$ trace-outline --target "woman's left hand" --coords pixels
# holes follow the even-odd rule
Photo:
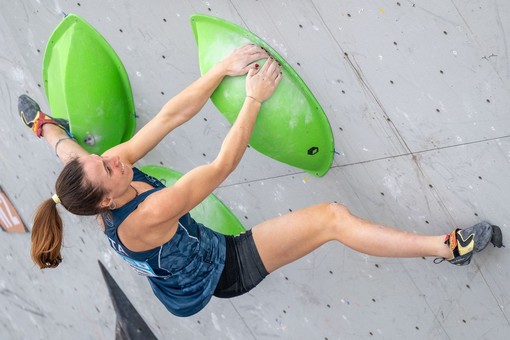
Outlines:
[[[249,69],[255,69],[256,67],[255,61],[269,57],[268,53],[261,47],[257,45],[252,44],[248,44],[243,46],[236,49],[220,62],[225,67],[226,75],[231,76],[235,76],[242,75],[247,73]]]

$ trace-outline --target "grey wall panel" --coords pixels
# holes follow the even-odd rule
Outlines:
[[[510,11],[510,5],[508,2],[495,0],[486,2],[474,1],[452,1],[465,24],[465,25],[480,46],[483,54],[483,59],[488,60],[493,64],[500,78],[502,78],[507,90],[509,85],[510,77],[508,42],[510,35],[510,24],[507,19]]]
[[[494,138],[509,133],[510,124],[503,108],[508,108],[508,83],[498,75],[490,61],[484,58],[486,51],[482,49],[452,2],[437,1],[413,3],[409,2],[384,2],[375,7],[368,2],[347,1],[343,2],[317,2],[316,6],[336,40],[349,53],[352,66],[362,77],[363,82],[371,91],[376,101],[391,120],[412,152]],[[494,121],[502,122],[495,127]]]
[[[506,239],[510,238],[508,220],[510,145],[508,54],[507,50],[509,9],[506,1],[421,1],[417,2],[321,1],[159,1],[143,2],[115,1],[0,1],[0,48],[1,160],[0,185],[6,191],[29,229],[37,203],[51,196],[55,179],[61,167],[50,148],[37,139],[19,122],[16,106],[18,94],[27,93],[49,111],[41,84],[41,65],[46,41],[64,13],[78,13],[98,29],[118,53],[130,77],[140,127],[154,115],[165,101],[199,76],[196,48],[188,17],[195,13],[216,15],[252,30],[275,48],[294,67],[320,101],[331,123],[337,151],[333,168],[320,179],[266,157],[249,148],[237,171],[215,192],[248,228],[270,218],[324,201],[338,201],[348,206],[353,213],[377,222],[398,227],[413,233],[442,234],[486,219],[501,226]],[[214,299],[200,314],[184,319],[171,316],[153,295],[145,279],[136,275],[109,247],[95,220],[63,214],[65,229],[64,261],[59,269],[39,271],[29,259],[30,235],[0,234],[3,253],[0,265],[0,338],[113,339],[116,316],[96,260],[100,260],[159,339],[399,339],[506,339],[510,331],[508,281],[510,275],[507,250],[489,247],[466,267],[455,267],[447,263],[434,264],[431,259],[389,259],[366,256],[332,241],[300,260],[271,274],[260,286],[244,296],[229,300]],[[197,117],[170,135],[138,165],[162,164],[184,172],[200,164],[212,161],[230,125],[209,102]]]

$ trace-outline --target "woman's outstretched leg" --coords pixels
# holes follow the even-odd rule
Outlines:
[[[18,108],[20,116],[24,124],[31,129],[38,138],[43,137],[50,146],[52,147],[56,154],[64,164],[77,157],[88,155],[89,153],[74,140],[70,135],[68,122],[66,120],[54,118],[42,112],[37,102],[26,95],[21,95],[18,99]]]
[[[431,236],[419,235],[392,228],[379,225],[352,215],[346,207],[336,203],[325,203],[307,208],[261,223],[253,228],[253,237],[262,260],[269,273],[282,266],[300,258],[329,241],[336,240],[353,249],[369,255],[387,257],[412,257],[433,256],[452,260],[456,255],[457,238],[461,236],[463,242],[470,242],[469,261],[473,251],[481,251],[491,239],[492,227],[488,223],[475,228],[478,234],[469,239],[471,233],[476,233],[472,230],[465,235],[461,235],[456,230],[449,235]]]

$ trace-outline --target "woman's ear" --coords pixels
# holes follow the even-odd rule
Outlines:
[[[111,206],[113,202],[113,198],[111,197],[106,197],[101,200],[100,205],[101,208],[107,208]]]

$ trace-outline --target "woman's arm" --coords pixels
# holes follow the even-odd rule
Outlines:
[[[260,71],[250,70],[246,80],[246,89],[247,95],[242,108],[236,120],[227,135],[216,158],[212,163],[195,168],[186,174],[171,187],[150,195],[146,201],[139,206],[141,216],[151,216],[154,220],[144,219],[148,225],[160,225],[163,221],[176,219],[185,214],[201,202],[218,187],[237,166],[245,151],[253,130],[262,102],[271,96],[281,79],[280,65],[270,57]]]
[[[136,162],[152,149],[169,133],[174,129],[189,120],[199,112],[204,105],[225,76],[235,76],[245,74],[249,69],[254,68],[253,62],[268,57],[267,52],[260,47],[255,45],[246,45],[235,50],[228,56],[209,70],[208,72],[167,102],[156,116],[141,129],[132,139],[105,152],[105,155],[119,155],[123,159],[132,164]]]

